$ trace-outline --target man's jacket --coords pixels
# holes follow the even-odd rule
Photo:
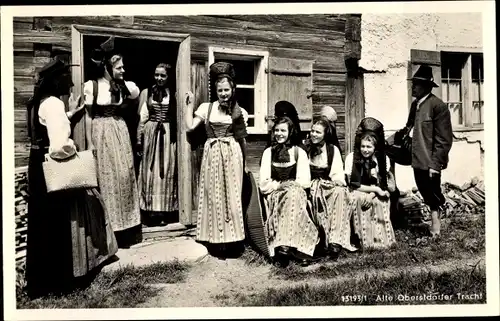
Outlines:
[[[453,136],[450,112],[446,104],[440,99],[431,93],[417,108],[417,99],[413,102],[410,109],[410,113],[406,127],[409,128],[413,127],[412,148],[412,167],[418,169],[427,170],[431,168],[439,171],[447,168],[448,162],[448,155],[452,146]]]

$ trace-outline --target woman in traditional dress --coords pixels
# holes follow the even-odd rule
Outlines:
[[[140,98],[140,119],[137,134],[138,150],[143,151],[138,180],[140,195],[140,206],[144,213],[146,223],[153,222],[155,218],[173,221],[173,212],[178,211],[176,150],[177,132],[176,106],[175,89],[171,87],[170,74],[171,66],[161,62],[156,68],[154,75],[155,83],[151,88],[142,90]]]
[[[224,256],[229,252],[240,251],[245,237],[244,220],[242,202],[242,190],[245,162],[248,112],[237,104],[235,97],[235,73],[232,65],[225,62],[218,62],[210,65],[210,79],[216,90],[217,100],[213,102],[201,104],[194,113],[195,117],[191,118],[192,112],[193,93],[187,93],[188,109],[186,113],[187,131],[191,132],[203,123],[208,137],[204,145],[199,184],[198,211],[196,240],[208,246],[209,250],[222,251],[219,256]]]
[[[355,141],[354,152],[347,155],[345,163],[345,172],[348,178],[349,185],[352,189],[351,200],[349,210],[354,219],[354,230],[363,249],[370,248],[387,248],[396,242],[394,232],[390,218],[390,205],[389,196],[395,185],[389,173],[390,165],[384,149],[384,134],[383,125],[376,119],[369,117],[362,120],[357,130]]]
[[[114,37],[102,44],[100,50],[94,52],[94,60],[102,72],[102,76],[95,81],[87,81],[84,85],[85,103],[87,107],[86,132],[88,147],[97,150],[98,177],[99,185],[119,246],[126,248],[132,244],[140,241],[142,237],[138,190],[135,173],[132,149],[128,128],[122,116],[122,105],[125,98],[136,99],[139,95],[139,89],[133,82],[125,81],[123,77],[125,70],[122,56],[113,52],[114,44]]]
[[[309,160],[305,151],[292,142],[296,129],[292,121],[288,117],[278,118],[272,129],[272,146],[265,149],[261,161],[259,184],[260,191],[264,195],[267,218],[265,223],[268,239],[270,255],[280,262],[286,265],[290,259],[297,259],[306,264],[313,256],[315,248],[319,241],[319,235],[318,230],[308,213],[307,206],[307,196],[306,189],[310,188],[310,177]]]
[[[347,210],[349,205],[348,192],[346,185],[343,162],[338,140],[328,119],[322,117],[315,120],[311,129],[310,137],[306,142],[306,148],[310,161],[311,178],[312,180],[310,193],[312,206],[312,216],[320,231],[322,236],[321,250],[326,251],[331,257],[336,258],[342,248],[352,251],[356,249],[350,243],[351,228],[350,230],[350,214]]]
[[[32,297],[42,296],[53,292],[70,291],[82,281],[89,281],[101,264],[117,252],[116,242],[103,202],[97,189],[77,189],[47,193],[42,164],[46,155],[55,160],[62,160],[72,157],[77,151],[77,147],[71,138],[71,118],[85,106],[71,96],[69,100],[69,112],[65,112],[65,104],[59,97],[70,94],[70,89],[73,85],[68,65],[57,59],[43,67],[39,73],[39,77],[34,94],[28,105],[28,125],[31,143],[28,172],[28,222],[26,276],[28,295]]]

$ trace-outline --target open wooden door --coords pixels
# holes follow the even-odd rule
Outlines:
[[[177,140],[178,170],[178,188],[179,210],[179,222],[184,225],[193,225],[192,212],[192,186],[191,149],[186,137],[186,124],[185,119],[186,103],[185,96],[188,91],[191,91],[191,64],[190,41],[190,37],[186,37],[179,45],[176,68],[177,86],[177,121],[178,125]]]
[[[72,80],[74,84],[73,91],[73,95],[76,96],[81,95],[83,100],[83,77],[84,73],[83,70],[84,66],[83,49],[83,36],[78,30],[73,27],[71,41],[72,39],[72,46],[71,63],[76,65],[72,67]],[[73,140],[80,150],[84,150],[87,148],[86,144],[85,129],[85,125],[84,116],[75,125],[73,132]]]

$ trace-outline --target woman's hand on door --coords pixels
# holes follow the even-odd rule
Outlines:
[[[194,94],[190,91],[188,91],[185,96],[186,105],[190,107],[192,107],[192,106],[194,102]]]
[[[68,118],[71,120],[73,116],[84,109],[85,105],[80,94],[76,97],[75,97],[71,94],[68,100],[68,104],[69,110],[67,113]]]

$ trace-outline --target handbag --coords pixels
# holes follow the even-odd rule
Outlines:
[[[410,166],[412,162],[412,139],[409,133],[411,131],[406,128],[399,131],[387,138],[386,143],[386,155],[392,160],[398,164],[406,166]]]
[[[71,157],[61,160],[55,160],[50,158],[48,154],[45,155],[45,160],[42,164],[48,194],[51,192],[84,188],[96,188],[98,187],[96,159],[92,150],[84,150],[86,151],[77,152]]]

